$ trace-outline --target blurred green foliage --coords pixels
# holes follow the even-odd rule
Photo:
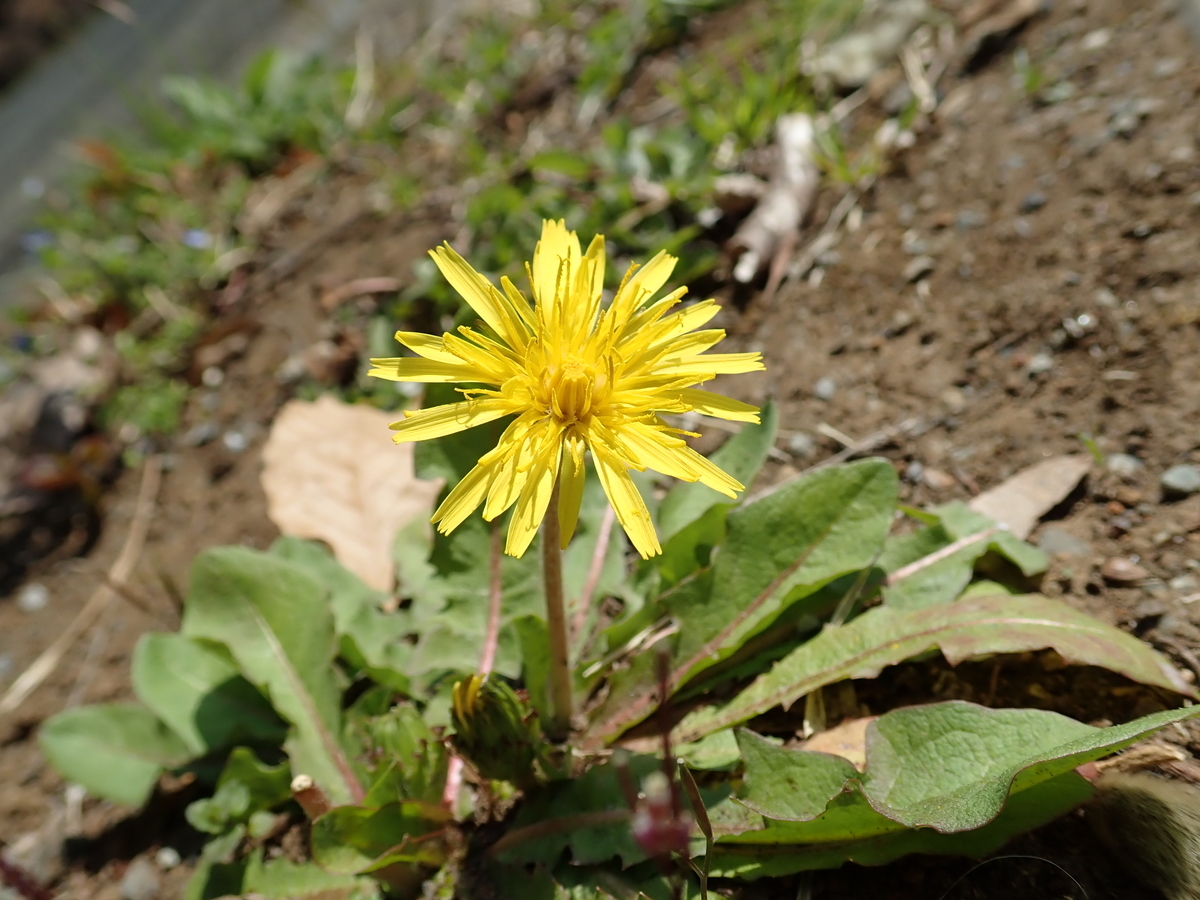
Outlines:
[[[769,145],[775,120],[783,113],[814,108],[811,86],[798,66],[801,40],[814,23],[842,21],[857,4],[826,0],[760,0],[724,41],[692,42],[698,16],[719,14],[735,0],[542,0],[532,17],[503,10],[469,11],[442,43],[379,67],[370,115],[355,129],[346,124],[356,71],[278,52],[264,53],[233,86],[206,79],[171,77],[162,83],[163,100],[143,109],[144,136],[83,146],[89,166],[75,190],[52,199],[41,224],[53,239],[40,253],[47,268],[66,292],[122,329],[123,384],[101,416],[111,428],[130,423],[139,431],[169,432],[177,420],[192,346],[220,307],[215,302],[233,272],[256,257],[260,235],[239,225],[256,180],[285,174],[318,157],[331,160],[330,179],[343,159],[361,160],[395,209],[418,204],[431,188],[450,188],[458,195],[456,248],[488,275],[510,275],[520,284],[543,218],[562,219],[586,237],[603,232],[609,243],[611,287],[629,265],[664,249],[680,257],[675,283],[702,283],[719,261],[718,238],[710,232],[712,181],[722,170],[737,166],[739,153]],[[384,300],[373,322],[339,309],[342,326],[371,334],[372,353],[390,353],[390,332],[404,320],[443,325],[464,314],[460,299],[425,259],[415,265],[409,288]],[[360,378],[344,388],[348,396],[391,408],[403,400],[390,386]]]

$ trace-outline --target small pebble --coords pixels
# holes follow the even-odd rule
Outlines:
[[[1110,41],[1112,37],[1112,32],[1106,28],[1100,28],[1088,33],[1081,41],[1080,46],[1083,51],[1088,52],[1100,49],[1107,45]]]
[[[130,863],[119,885],[119,890],[122,900],[154,900],[159,896],[160,888],[158,873],[153,864],[144,858],[140,857]]]
[[[1161,600],[1148,598],[1137,605],[1133,611],[1134,618],[1140,622],[1150,619],[1156,619],[1161,617],[1167,612],[1167,608]]]
[[[1170,588],[1180,592],[1189,594],[1200,591],[1200,577],[1190,573],[1171,578],[1168,584]]]
[[[1034,212],[1045,206],[1047,202],[1047,197],[1045,193],[1038,191],[1034,191],[1024,197],[1021,201],[1019,207],[1019,213],[1026,214]]]
[[[1143,500],[1143,495],[1139,490],[1126,486],[1119,486],[1114,493],[1114,498],[1128,508],[1137,507]]]
[[[1113,517],[1110,521],[1108,532],[1110,537],[1118,537],[1130,531],[1133,526],[1133,520],[1128,516],[1122,515]]]
[[[1160,481],[1165,497],[1181,497],[1200,492],[1200,467],[1185,464],[1171,467],[1161,476]]]
[[[1060,528],[1054,527],[1046,527],[1039,536],[1037,546],[1044,552],[1052,556],[1089,557],[1092,552],[1091,545],[1086,541],[1079,538]]]
[[[307,365],[302,354],[295,354],[286,359],[275,372],[275,378],[278,383],[288,385],[301,381],[308,373]]]
[[[816,449],[816,443],[811,435],[804,432],[797,432],[788,439],[788,450],[794,456],[801,459],[809,457],[813,455]]]
[[[968,406],[968,400],[964,392],[958,387],[951,386],[942,391],[939,398],[947,411],[954,415],[961,413]]]
[[[949,474],[941,470],[930,467],[925,467],[923,474],[923,482],[931,489],[937,491],[944,491],[953,487],[957,480]]]
[[[236,431],[228,431],[222,437],[223,445],[230,451],[236,453],[244,452],[249,445],[249,440],[242,432]]]
[[[50,598],[50,590],[41,583],[33,582],[24,586],[18,594],[17,603],[18,607],[22,612],[29,613],[39,612],[47,606]]]
[[[935,263],[932,257],[925,255],[915,257],[906,265],[904,271],[904,277],[909,283],[914,282],[928,274],[934,269]]]
[[[205,387],[216,388],[222,384],[225,378],[225,374],[223,370],[217,366],[210,366],[205,368],[201,375],[201,380]]]
[[[199,423],[191,428],[182,436],[183,445],[190,447],[202,446],[216,439],[220,432],[218,426],[210,421]]]
[[[902,250],[909,255],[916,256],[927,254],[930,248],[929,242],[911,230],[906,232],[902,240]]]
[[[826,376],[819,379],[816,383],[813,390],[814,396],[823,401],[827,401],[831,400],[836,392],[837,387],[835,382],[830,378]]]
[[[970,210],[964,210],[958,213],[955,222],[956,228],[961,231],[982,227],[987,224],[988,219],[986,215],[982,213]]]
[[[1150,572],[1143,567],[1126,558],[1113,557],[1106,560],[1101,567],[1100,573],[1104,579],[1110,582],[1120,584],[1127,584],[1150,578]]]
[[[1129,454],[1115,453],[1107,456],[1106,466],[1109,471],[1123,478],[1134,478],[1144,467],[1144,463],[1136,457]]]
[[[1050,371],[1054,366],[1054,360],[1051,354],[1040,352],[1033,355],[1029,360],[1026,366],[1027,372],[1032,375],[1042,374]]]
[[[1114,133],[1121,136],[1126,137],[1132,136],[1137,130],[1140,123],[1140,118],[1135,114],[1131,112],[1122,112],[1115,115],[1111,121],[1111,128]]]
[[[169,870],[178,866],[181,862],[181,855],[174,847],[166,846],[158,850],[155,856],[155,863],[160,869]]]
[[[1027,219],[1023,217],[1018,217],[1013,224],[1013,229],[1016,234],[1023,238],[1028,238],[1032,233],[1032,227]]]
[[[920,483],[923,479],[925,468],[921,462],[914,460],[907,465],[904,475],[904,479],[914,484]]]
[[[1177,58],[1167,58],[1158,62],[1154,67],[1152,71],[1153,77],[1157,79],[1164,79],[1169,78],[1176,74],[1182,66],[1182,62]]]

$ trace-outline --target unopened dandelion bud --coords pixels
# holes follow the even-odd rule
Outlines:
[[[331,804],[326,794],[313,780],[310,776],[303,774],[298,774],[293,779],[290,786],[294,798],[310,820],[314,820],[330,810]]]
[[[454,743],[459,752],[486,778],[509,781],[520,786],[528,786],[534,781],[534,765],[542,738],[536,716],[507,684],[500,680],[478,675],[473,675],[455,685],[452,697],[452,723],[455,730]]]

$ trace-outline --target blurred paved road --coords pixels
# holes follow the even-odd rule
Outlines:
[[[72,162],[72,145],[80,136],[109,134],[136,124],[130,107],[153,94],[163,75],[204,73],[229,77],[265,46],[281,46],[301,52],[348,53],[363,15],[387,25],[372,30],[386,55],[398,53],[427,27],[433,0],[131,0],[137,20],[131,25],[98,13],[76,34],[0,96],[0,306],[16,291],[11,275],[27,258],[19,243],[37,210],[39,189],[60,180]]]

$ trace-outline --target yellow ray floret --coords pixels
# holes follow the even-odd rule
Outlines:
[[[398,331],[395,338],[417,356],[374,360],[370,375],[394,381],[467,384],[464,401],[412,412],[392,426],[396,442],[434,439],[508,416],[515,416],[494,448],[450,492],[432,518],[447,534],[481,506],[488,521],[513,508],[505,552],[518,557],[529,547],[549,507],[557,480],[563,548],[574,532],[583,495],[585,453],[590,452],[604,490],[631,542],[644,558],[661,552],[651,515],[629,472],[650,469],[690,482],[700,482],[733,498],[744,487],[687,445],[659,416],[691,412],[742,422],[759,422],[757,408],[696,387],[715,376],[763,369],[760,353],[707,354],[725,335],[720,329],[698,331],[719,311],[713,300],[679,308],[685,288],[653,301],[670,277],[677,259],[661,252],[641,268],[632,267],[608,306],[602,303],[605,258],[603,237],[597,236],[584,253],[577,236],[560,221],[546,221],[528,271],[533,304],[505,277],[499,290],[446,244],[430,253],[442,273],[484,323],[484,330],[465,328],[441,337]]]

